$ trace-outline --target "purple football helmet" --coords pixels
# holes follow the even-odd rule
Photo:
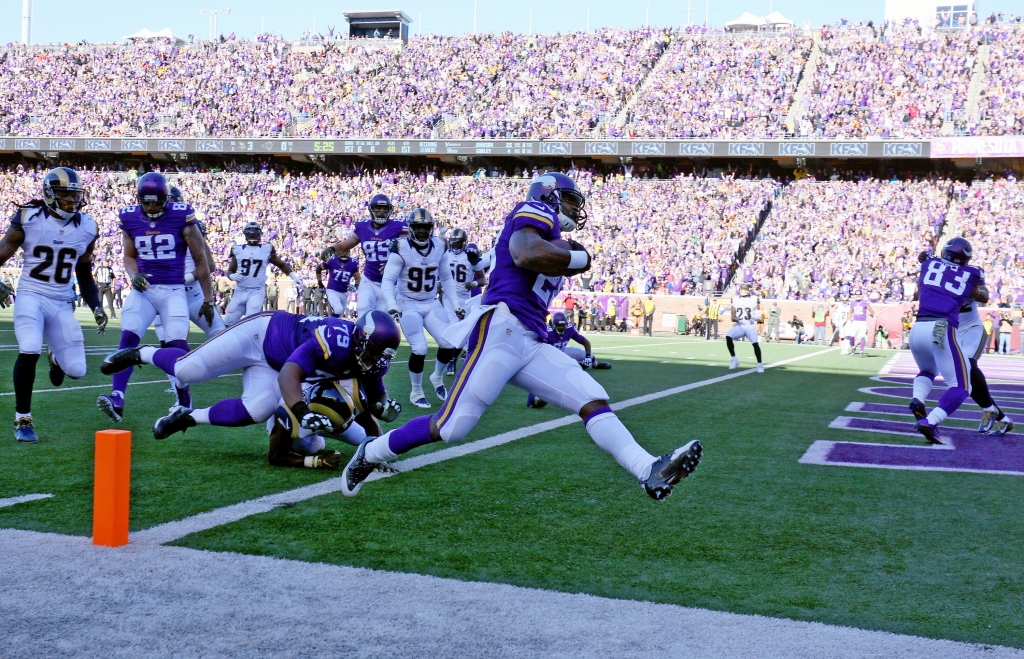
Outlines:
[[[355,324],[355,334],[356,341],[355,352],[360,370],[366,374],[379,374],[387,370],[396,355],[401,336],[399,328],[395,321],[388,313],[376,310],[365,313]]]
[[[972,247],[969,241],[961,237],[957,237],[948,241],[941,252],[942,259],[962,266],[966,266],[972,258]]]
[[[566,316],[563,312],[555,312],[552,317],[552,326],[554,330],[558,335],[562,335],[566,331],[568,324],[568,320]]]
[[[136,197],[139,205],[145,215],[151,219],[158,219],[166,212],[168,201],[170,197],[170,189],[166,179],[161,173],[151,172],[144,175],[138,179]]]
[[[372,196],[367,205],[372,223],[376,226],[383,226],[392,216],[394,208],[389,198],[383,194],[376,194]]]
[[[173,203],[184,203],[183,193],[177,186],[171,185],[169,187],[169,201]]]
[[[550,172],[541,175],[534,179],[527,191],[527,200],[543,203],[558,214],[562,231],[570,231],[583,229],[587,220],[587,215],[585,209],[585,197],[571,178],[559,172]]]

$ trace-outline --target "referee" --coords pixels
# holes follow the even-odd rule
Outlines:
[[[106,261],[102,261],[100,266],[95,271],[94,275],[98,288],[101,304],[106,300],[110,309],[110,317],[116,319],[117,317],[114,306],[114,299],[111,287],[113,276],[113,270],[108,266]]]

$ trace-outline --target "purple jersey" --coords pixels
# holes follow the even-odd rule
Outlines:
[[[365,257],[364,274],[369,280],[378,283],[382,282],[383,269],[387,262],[392,244],[405,231],[407,224],[402,220],[390,220],[379,229],[375,228],[370,219],[359,221],[354,224],[353,231],[359,240]]]
[[[543,238],[550,241],[560,238],[560,228],[558,216],[545,205],[539,202],[520,202],[507,217],[494,249],[495,263],[482,303],[488,305],[504,302],[512,313],[529,330],[534,332],[543,339],[546,335],[546,319],[551,301],[562,290],[562,277],[552,277],[518,267],[513,261],[509,248],[510,237],[518,230],[528,227],[537,229]]]
[[[573,323],[567,323],[566,329],[562,334],[558,334],[552,326],[548,326],[547,331],[546,343],[555,346],[559,351],[564,351],[570,341],[575,341],[582,345],[583,341],[581,336],[574,327]]]
[[[349,258],[343,264],[337,256],[330,259],[326,264],[326,268],[328,271],[328,280],[326,285],[326,289],[344,293],[347,292],[351,281],[354,275],[358,270],[359,265],[357,260],[353,258]]]
[[[184,238],[185,227],[196,224],[195,212],[188,203],[168,203],[166,211],[161,218],[154,220],[145,216],[139,206],[132,206],[122,209],[119,214],[119,226],[133,241],[137,255],[138,272],[151,276],[148,281],[152,285],[184,285],[185,259],[188,248]]]
[[[355,331],[353,322],[333,317],[307,317],[282,311],[263,312],[272,316],[264,338],[263,347],[265,359],[272,368],[279,372],[286,362],[293,362],[302,368],[307,380],[357,378],[366,386],[368,392],[378,390],[383,373],[371,376],[364,376],[358,367],[357,358],[352,349]]]
[[[985,283],[983,270],[972,266],[961,266],[933,256],[923,263],[918,283],[920,289],[918,319],[929,318],[946,319],[952,327],[958,327],[960,310],[966,304],[975,287]]]
[[[867,321],[867,312],[868,302],[864,300],[855,300],[850,303],[852,311],[852,320],[857,321]]]

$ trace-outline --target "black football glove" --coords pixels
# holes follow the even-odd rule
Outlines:
[[[383,403],[379,402],[375,404],[375,416],[384,421],[390,423],[396,420],[400,414],[402,410],[400,403],[394,399],[389,399]]]
[[[393,317],[396,322],[400,322],[402,315],[401,309],[395,308],[389,308],[388,313]]]
[[[466,257],[470,264],[475,266],[481,261],[482,257],[481,253],[478,249],[470,248],[465,250]]]
[[[930,258],[930,254],[926,251],[922,251],[918,256],[918,261],[923,264],[926,261]]]
[[[11,298],[16,292],[5,283],[0,281],[0,310],[11,304]]]
[[[321,260],[325,262],[330,260],[331,258],[335,256],[335,251],[333,246],[329,246],[323,250],[320,254]]]
[[[95,321],[97,325],[97,334],[105,334],[105,329],[108,323],[108,318],[102,306],[93,310]]]
[[[140,292],[145,292],[150,286],[148,279],[152,276],[140,273],[137,273],[131,277],[132,288]]]
[[[299,421],[300,426],[315,433],[329,433],[334,431],[334,427],[330,419],[325,415],[311,411],[305,401],[300,401],[291,408],[292,412]]]
[[[212,326],[215,313],[213,301],[204,301],[198,312],[198,316],[204,318],[209,326]]]

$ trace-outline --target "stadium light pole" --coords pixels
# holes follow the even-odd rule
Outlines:
[[[222,13],[227,14],[231,12],[230,8],[224,9],[200,9],[201,14],[210,14],[210,35],[209,39],[213,42],[217,29],[218,15]]]
[[[692,25],[691,17],[692,1],[694,0],[687,0],[688,7],[687,16],[687,25],[688,27]]]
[[[473,24],[473,34],[476,35],[477,33],[477,0],[474,0]]]
[[[532,24],[533,8],[531,7],[529,11],[529,25],[528,34],[532,35]]]
[[[23,0],[22,19],[22,34],[21,41],[24,46],[30,45],[31,41],[32,3],[33,5],[33,0]]]
[[[586,28],[586,32],[589,33],[590,13],[590,5],[587,6]]]
[[[648,3],[647,2],[646,11],[645,27],[649,27],[649,14],[650,4]]]

